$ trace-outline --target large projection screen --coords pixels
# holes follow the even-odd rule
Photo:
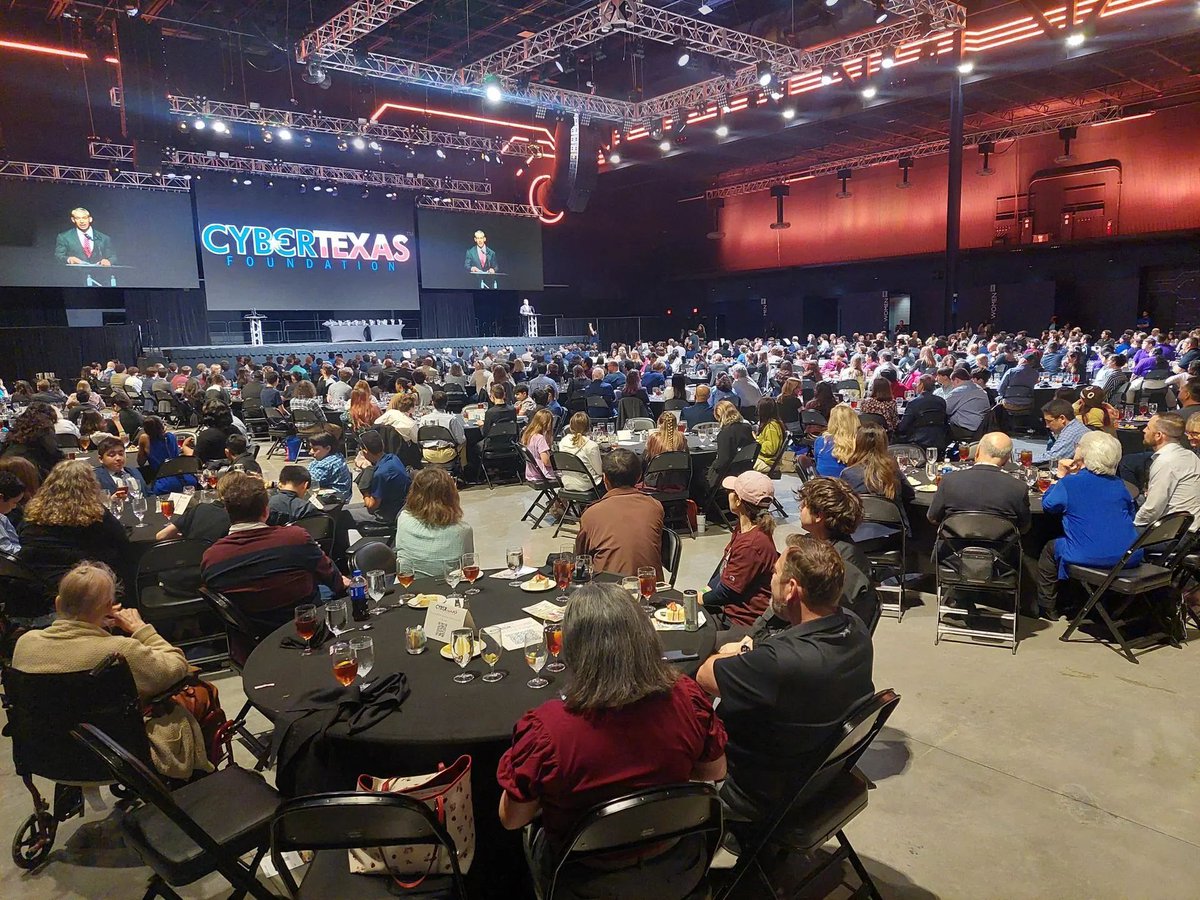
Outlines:
[[[535,218],[422,209],[418,213],[418,233],[421,244],[421,286],[428,289],[489,289],[539,291],[543,289],[543,267],[541,225]],[[476,243],[476,232],[483,232],[483,254]]]
[[[95,185],[0,179],[0,285],[14,287],[197,288],[198,278],[190,196],[187,192],[156,191]]]
[[[366,309],[395,310],[419,308],[412,201],[361,196],[358,190],[345,187],[337,196],[311,190],[300,193],[299,183],[237,185],[205,179],[196,188],[198,232],[208,307],[214,310],[309,310]]]

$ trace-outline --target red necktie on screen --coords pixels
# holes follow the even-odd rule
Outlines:
[[[486,265],[486,253],[483,248],[479,248],[478,252],[479,254],[481,268]]]
[[[84,255],[90,258],[92,254],[92,239],[88,234],[84,233],[82,236],[83,242]]]

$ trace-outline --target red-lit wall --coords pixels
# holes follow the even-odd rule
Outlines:
[[[720,268],[731,271],[845,262],[943,251],[945,246],[946,156],[919,158],[909,173],[913,188],[897,189],[902,176],[894,163],[855,171],[849,185],[852,198],[836,199],[840,184],[832,175],[793,183],[784,213],[792,228],[772,231],[768,226],[775,218],[775,202],[766,191],[727,200],[721,224],[726,237],[719,242]],[[1117,233],[1127,236],[1200,228],[1200,105],[1192,105],[1125,122],[1081,128],[1073,145],[1070,166],[1114,158],[1123,165]],[[1034,172],[1061,165],[1055,162],[1063,147],[1056,135],[1043,135],[1001,145],[989,164],[996,174],[986,178],[977,174],[981,159],[973,147],[965,151],[961,223],[963,248],[991,247],[994,234],[997,197],[1025,192]]]

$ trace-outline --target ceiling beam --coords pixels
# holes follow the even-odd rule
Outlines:
[[[314,56],[319,57],[348,48],[360,38],[384,25],[419,4],[422,0],[358,0],[301,38],[296,45],[296,61],[302,63]]]

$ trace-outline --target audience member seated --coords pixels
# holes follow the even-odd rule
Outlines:
[[[941,447],[945,440],[947,432],[946,424],[948,420],[947,401],[934,393],[935,381],[932,375],[921,375],[916,382],[917,396],[906,404],[905,412],[896,429],[897,439],[923,447]],[[918,426],[917,421],[922,420],[936,420]]]
[[[1043,421],[1051,436],[1048,441],[1046,452],[1036,457],[1033,464],[1037,465],[1071,459],[1081,438],[1090,432],[1087,426],[1075,418],[1075,412],[1069,400],[1054,398],[1042,407]]]
[[[112,570],[103,564],[86,560],[72,567],[62,578],[55,598],[56,620],[47,629],[27,631],[16,642],[11,666],[18,671],[33,674],[62,674],[92,669],[114,653],[124,658],[133,677],[139,700],[144,703],[166,692],[189,674],[190,668],[182,650],[163,639],[151,625],[145,623],[136,609],[124,609],[115,599],[115,579]],[[213,771],[199,724],[184,706],[171,701],[162,712],[145,719],[153,766],[163,777],[184,780]]]
[[[269,408],[275,409],[282,414],[286,412],[282,393],[279,389],[279,374],[272,370],[264,375],[265,385],[262,390],[260,397],[264,409]]]
[[[518,383],[514,389],[514,406],[517,417],[527,418],[531,416],[538,406],[530,395],[529,388],[526,383]]]
[[[276,489],[270,493],[268,505],[270,513],[269,524],[279,525],[287,524],[306,517],[321,514],[320,510],[307,500],[306,496],[310,486],[310,478],[308,470],[302,466],[291,464],[281,468]]]
[[[551,865],[583,815],[596,805],[634,791],[693,780],[718,782],[725,774],[725,732],[707,697],[693,680],[677,673],[662,659],[662,644],[648,619],[617,585],[594,583],[577,588],[567,605],[563,625],[563,658],[572,674],[564,693],[523,714],[513,730],[513,744],[501,757],[496,776],[502,790],[499,811],[501,823],[510,830],[525,827],[541,815],[541,825],[531,840],[536,877],[545,885],[552,874]],[[628,853],[597,859],[574,875],[568,895],[584,897],[633,897],[645,894],[645,885],[670,883],[681,897],[703,877],[705,858],[702,840],[690,839],[653,845],[634,857]],[[638,752],[628,753],[631,736],[636,736]]]
[[[843,403],[835,406],[828,418],[828,425],[824,433],[815,439],[813,449],[816,473],[821,476],[834,477],[840,476],[852,457],[860,425],[860,421],[856,412],[847,404]]]
[[[43,403],[32,403],[16,419],[0,452],[0,457],[24,457],[37,467],[40,475],[44,479],[55,465],[65,458],[57,443],[54,430],[56,418],[52,408]]]
[[[453,447],[442,442],[427,441],[422,443],[422,457],[425,462],[445,464],[451,461],[457,456],[461,465],[466,464],[466,438],[464,422],[461,416],[446,411],[447,397],[443,391],[435,391],[432,396],[432,410],[420,418],[418,427],[431,425],[442,426],[449,431],[454,441]]]
[[[693,403],[680,410],[680,416],[689,430],[693,430],[701,424],[711,423],[716,421],[712,408],[709,403],[710,395],[710,388],[706,385],[698,385],[695,390]]]
[[[127,457],[125,443],[121,438],[106,436],[99,441],[96,449],[101,464],[94,467],[94,475],[101,488],[108,493],[119,493],[123,496],[133,493],[143,495],[147,493],[145,482],[137,469],[126,466]]]
[[[1058,461],[1059,480],[1043,495],[1042,504],[1044,511],[1062,515],[1063,537],[1051,540],[1045,545],[1037,565],[1037,587],[1040,616],[1053,621],[1064,611],[1059,604],[1059,583],[1068,579],[1068,566],[1073,564],[1109,568],[1116,564],[1138,535],[1134,523],[1135,505],[1124,483],[1115,473],[1121,457],[1121,445],[1115,437],[1101,432],[1087,432],[1078,442],[1072,459]],[[1130,567],[1142,563],[1142,554],[1140,550],[1129,560]]]
[[[481,428],[482,437],[487,437],[495,424],[499,422],[516,422],[517,412],[515,408],[507,402],[503,385],[493,384],[490,393],[491,404],[485,412]]]
[[[291,622],[295,606],[306,603],[319,603],[321,599],[319,588],[323,585],[336,595],[343,592],[349,583],[304,529],[296,526],[268,526],[268,494],[262,479],[248,473],[230,472],[219,485],[219,494],[231,522],[228,535],[215,542],[203,555],[201,575],[204,583],[227,597],[256,624],[268,629]],[[244,658],[245,647],[231,648],[231,656]]]
[[[231,435],[227,440],[225,447],[225,464],[221,471],[234,470],[239,470],[262,476],[262,469],[249,448],[249,443],[244,435],[239,433]]]
[[[749,424],[743,419],[737,406],[732,402],[724,400],[715,405],[714,414],[720,426],[717,436],[717,455],[707,474],[707,480],[710,485],[715,485],[718,477],[722,475],[733,460],[738,451],[755,442],[754,434]]]
[[[833,385],[826,381],[821,381],[816,384],[813,398],[803,405],[803,411],[811,411],[819,413],[828,424],[831,417],[833,409],[839,404],[834,394]]]
[[[991,432],[981,437],[973,466],[945,474],[926,514],[931,523],[938,525],[946,518],[957,513],[976,512],[991,514],[1012,521],[1021,533],[1027,532],[1031,523],[1031,512],[1027,487],[1023,480],[1014,478],[1002,469],[1010,463],[1013,447],[1011,438],[1000,432]]]
[[[761,397],[757,404],[758,430],[756,439],[761,448],[754,467],[758,472],[769,473],[776,468],[786,447],[786,432],[778,412],[778,407],[775,400],[769,397]]]
[[[1147,490],[1133,522],[1138,526],[1150,525],[1164,516],[1183,512],[1193,516],[1192,530],[1200,529],[1200,460],[1190,446],[1185,446],[1185,420],[1178,412],[1166,412],[1152,416],[1144,431],[1144,442],[1152,452]]]
[[[124,527],[103,505],[100,487],[89,465],[81,460],[61,462],[48,475],[35,496],[26,504],[19,533],[21,544],[20,560],[42,578],[48,589],[53,591],[65,572],[82,560],[98,560],[110,566],[122,581],[130,581],[132,559],[128,537]]]
[[[349,383],[354,375],[353,370],[347,367],[341,367],[337,373],[338,379],[330,383],[326,392],[326,402],[333,403],[341,404],[349,401],[354,387]]]
[[[453,478],[444,470],[436,468],[422,468],[414,474],[404,506],[398,517],[395,541],[397,556],[403,557],[413,568],[417,575],[439,577],[445,574],[448,564],[457,564],[463,554],[474,552],[473,529],[464,520],[460,497]]]
[[[26,489],[24,485],[16,475],[8,471],[0,471],[0,552],[16,557],[20,550],[20,541],[17,530],[8,516],[24,502]]]
[[[886,430],[889,434],[895,432],[899,423],[899,419],[896,403],[892,391],[892,382],[886,378],[878,377],[871,382],[871,392],[859,402],[859,414],[866,414],[879,415],[884,419]]]
[[[736,403],[743,408],[755,408],[763,395],[759,385],[754,381],[745,365],[737,364],[731,370],[732,379],[731,388],[736,397]]]
[[[768,609],[771,597],[771,576],[778,554],[772,537],[775,526],[770,504],[775,492],[771,480],[763,473],[751,471],[723,479],[722,485],[729,493],[728,500],[730,511],[738,518],[730,539],[701,599],[707,613],[713,616],[719,627],[728,628],[733,625],[749,626]]]
[[[747,829],[736,822],[765,823],[765,817],[776,812],[798,789],[801,782],[821,760],[821,753],[843,717],[874,693],[871,677],[873,656],[870,635],[861,620],[840,607],[845,567],[837,551],[829,543],[804,535],[789,545],[778,558],[771,583],[772,611],[792,625],[758,642],[748,639],[724,645],[701,666],[696,680],[711,694],[722,699],[717,711],[728,732],[728,774],[720,792],[730,822],[741,840]]]
[[[598,366],[592,369],[591,381],[583,391],[584,397],[599,396],[607,403],[608,409],[607,413],[608,417],[615,416],[615,404],[616,400],[614,386],[605,380],[605,371]]]
[[[843,607],[854,612],[870,629],[879,616],[879,597],[871,582],[870,564],[866,555],[852,537],[862,524],[863,510],[860,498],[845,482],[838,478],[816,477],[803,484],[798,492],[800,525],[809,536],[832,544],[845,564],[841,603]],[[772,631],[787,626],[787,621],[778,619],[769,607],[766,615]],[[792,534],[787,537],[787,546],[792,546],[804,535]],[[757,638],[752,630],[751,636]]]
[[[329,489],[334,491],[343,503],[350,503],[353,492],[353,478],[344,456],[339,450],[337,441],[328,433],[319,433],[309,439],[309,446],[314,460],[307,466],[312,486],[318,489]]]
[[[530,453],[536,463],[536,469],[531,461],[526,463],[526,478],[534,482],[544,477],[555,475],[550,449],[554,438],[553,427],[553,415],[547,410],[539,410],[533,417],[520,435],[520,442]]]
[[[381,414],[379,407],[372,394],[369,386],[366,381],[359,381],[352,390],[348,407],[343,415],[343,420],[354,433],[359,433],[374,426]]]
[[[403,508],[410,486],[410,474],[402,462],[393,454],[385,452],[382,439],[376,431],[368,431],[361,434],[359,460],[355,463],[362,466],[357,482],[363,497],[363,503],[368,515],[366,520],[383,520],[391,526]],[[365,521],[356,516],[356,521]]]
[[[856,439],[854,451],[840,477],[857,493],[884,498],[896,503],[907,526],[907,505],[916,496],[913,487],[902,473],[896,460],[888,450],[887,434],[878,424],[868,422],[859,429]],[[859,540],[867,536],[860,531]]]
[[[1079,392],[1079,399],[1073,403],[1073,410],[1078,421],[1083,423],[1089,430],[1100,430],[1115,435],[1119,416],[1116,410],[1106,402],[1104,391],[1097,387],[1089,385],[1082,388]]]
[[[568,433],[560,439],[557,449],[561,452],[570,454],[579,458],[593,478],[596,485],[602,484],[603,480],[601,453],[599,446],[590,436],[591,421],[585,412],[577,412],[571,416],[568,428]],[[559,473],[564,488],[569,491],[584,492],[592,489],[593,485],[580,473],[567,471]]]
[[[641,462],[632,451],[618,447],[605,455],[602,462],[605,496],[588,506],[581,517],[574,553],[592,555],[594,571],[635,577],[640,567],[653,567],[658,578],[662,578],[661,557],[661,535],[665,513],[661,503],[635,489],[641,477]]]
[[[1040,362],[1040,355],[1036,350],[1026,354],[1018,365],[1005,371],[998,388],[998,396],[1005,410],[1014,413],[1023,413],[1031,411],[1033,407],[1032,395],[1027,391],[1032,391],[1042,377]],[[1012,396],[1014,387],[1029,390],[1022,391],[1020,396]]]
[[[388,410],[382,413],[375,423],[376,427],[387,426],[396,430],[404,441],[408,443],[417,443],[417,423],[412,414],[416,404],[415,395],[396,393],[391,399]]]
[[[19,529],[24,513],[24,506],[35,496],[41,485],[41,476],[36,466],[25,457],[18,456],[0,457],[0,472],[7,472],[15,475],[24,487],[24,493],[18,506],[7,513],[10,522]]]
[[[135,408],[129,396],[123,391],[114,391],[112,402],[113,407],[116,413],[115,418],[118,428],[119,435],[130,441],[143,425],[143,413]]]
[[[161,466],[168,460],[193,455],[194,449],[190,440],[181,445],[175,435],[167,430],[165,424],[158,417],[150,416],[143,422],[143,433],[138,436],[138,465],[145,470],[152,479],[151,492],[157,494],[183,491],[187,487],[196,487],[198,483],[194,475],[167,476],[161,479],[155,477]]]
[[[675,414],[671,412],[663,412],[657,420],[657,427],[648,434],[642,456],[643,466],[648,465],[651,460],[662,453],[678,451],[687,451],[687,443],[685,438],[678,428],[678,421]]]
[[[714,416],[717,405],[723,402],[728,402],[738,409],[738,397],[732,390],[732,380],[728,374],[721,374],[712,386],[709,398],[709,405],[714,408]]]
[[[201,427],[194,440],[194,453],[203,464],[223,462],[225,458],[225,445],[228,437],[236,432],[231,411],[227,405],[217,400],[207,400],[203,407],[201,417]]]
[[[222,485],[227,484],[228,473],[219,479],[216,490],[217,498],[215,502],[199,502],[198,494],[193,496],[182,513],[175,515],[155,536],[157,541],[173,540],[182,538],[214,543],[229,534],[231,521],[222,498]]]

